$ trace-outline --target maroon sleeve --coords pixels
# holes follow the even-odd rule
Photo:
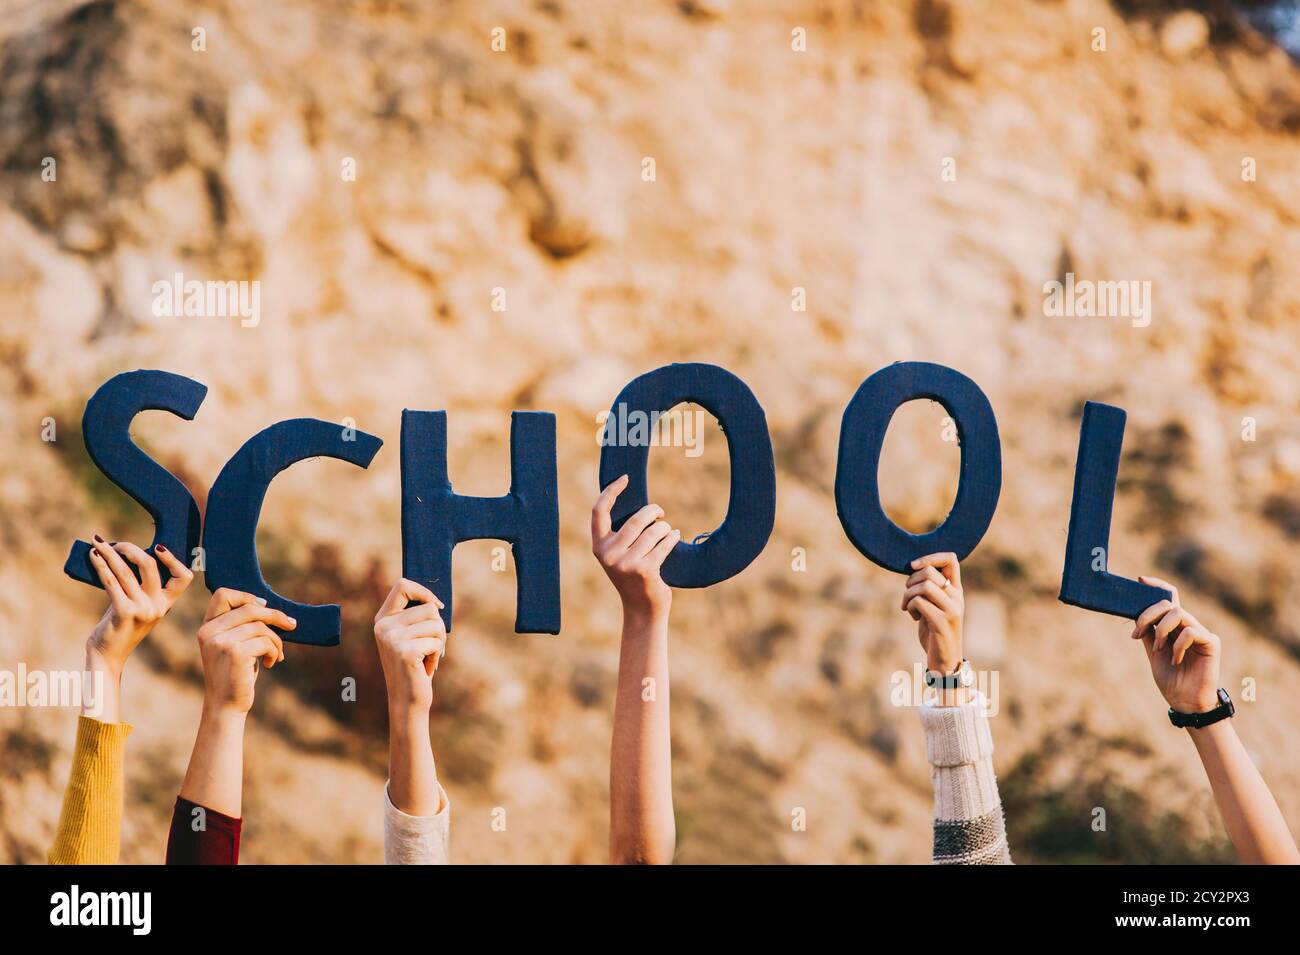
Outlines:
[[[175,805],[166,854],[166,865],[237,865],[242,819],[227,816],[179,797]]]

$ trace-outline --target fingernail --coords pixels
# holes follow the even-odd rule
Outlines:
[[[93,535],[93,540],[98,543],[104,543],[104,539],[98,534]]]
[[[167,548],[162,544],[158,544],[154,547],[156,552],[164,553],[168,552]]]
[[[296,627],[296,623],[297,623],[296,619],[291,617],[287,618],[290,624]]]
[[[260,605],[265,606],[267,605],[267,599],[260,597],[256,597],[255,599]]]

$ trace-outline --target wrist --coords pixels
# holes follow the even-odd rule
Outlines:
[[[119,658],[105,652],[92,637],[87,642],[85,650],[86,658],[86,670],[92,672],[104,672],[107,677],[120,682],[125,663],[125,658]]]
[[[667,622],[671,604],[671,598],[666,598],[660,601],[643,601],[623,600],[623,612],[625,633],[629,628],[641,630],[647,629]]]
[[[1184,730],[1192,740],[1194,744],[1198,747],[1208,744],[1218,746],[1235,735],[1235,730],[1232,719],[1224,719],[1203,727],[1185,727]]]
[[[389,704],[388,712],[390,736],[394,738],[423,738],[429,736],[429,721],[431,707],[413,702],[403,701]]]
[[[200,725],[218,729],[230,729],[242,731],[247,719],[248,711],[237,704],[227,701],[205,699],[201,715]]]
[[[1181,714],[1194,714],[1207,712],[1216,708],[1220,704],[1216,688],[1209,691],[1185,697],[1167,698],[1170,708]]]
[[[945,676],[954,674],[959,669],[964,658],[959,653],[955,656],[933,653],[927,654],[926,663],[926,668],[931,671]]]
[[[1167,713],[1174,727],[1200,730],[1204,729],[1235,716],[1235,707],[1230,696],[1225,689],[1219,689],[1216,694],[1215,705],[1208,708],[1203,707],[1197,702],[1197,709],[1190,711],[1177,710],[1172,705]]]

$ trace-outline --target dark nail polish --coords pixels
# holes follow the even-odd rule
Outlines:
[[[169,552],[163,544],[158,544],[154,547],[156,552],[165,553]]]
[[[93,535],[93,540],[98,543],[103,543],[104,539],[98,534]]]

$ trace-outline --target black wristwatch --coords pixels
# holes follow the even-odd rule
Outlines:
[[[951,674],[943,674],[927,668],[924,673],[926,687],[952,689],[962,687],[970,687],[975,681],[975,675],[968,661],[963,659],[957,670]]]
[[[1219,687],[1217,694],[1219,701],[1219,705],[1211,710],[1200,713],[1183,713],[1175,711],[1171,706],[1169,710],[1169,718],[1174,727],[1198,729],[1206,727],[1234,715],[1235,708],[1226,690]]]

